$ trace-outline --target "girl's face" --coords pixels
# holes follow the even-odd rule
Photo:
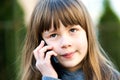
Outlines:
[[[75,25],[66,27],[60,22],[60,28],[59,28],[56,30],[55,31],[53,27],[48,31],[44,31],[42,35],[43,39],[45,40],[47,44],[53,46],[53,51],[57,53],[58,54],[57,57],[58,60],[61,65],[69,70],[71,70],[72,71],[77,69],[80,68],[80,65],[77,64],[80,64],[83,59],[86,55],[87,54],[87,50],[88,46],[86,33],[84,29],[79,25]]]

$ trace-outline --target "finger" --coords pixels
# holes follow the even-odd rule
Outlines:
[[[45,43],[42,39],[41,42],[37,48],[35,49],[37,50],[41,49],[44,45]]]
[[[39,58],[39,49],[41,49],[44,45],[45,44],[43,40],[42,40],[40,44],[33,52],[35,59],[38,60]]]
[[[45,44],[43,40],[42,40],[39,46],[33,51],[35,59],[39,59],[39,49],[41,49],[44,45]]]
[[[33,54],[36,60],[39,58],[39,52],[35,49],[33,52]]]
[[[51,56],[57,56],[57,52],[56,54],[54,51],[50,51],[46,53],[45,61],[46,59],[46,61],[50,61]]]
[[[39,57],[40,59],[44,59],[45,56],[47,51],[52,49],[52,46],[47,46],[43,47],[40,51],[39,49]]]

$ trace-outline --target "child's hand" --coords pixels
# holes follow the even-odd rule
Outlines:
[[[36,61],[36,66],[39,71],[40,71],[43,76],[48,76],[52,77],[57,78],[58,76],[51,63],[50,59],[52,55],[57,56],[57,54],[53,51],[52,50],[52,46],[44,46],[45,42],[43,41],[41,41],[40,45],[33,51]],[[47,52],[45,51],[50,50]]]

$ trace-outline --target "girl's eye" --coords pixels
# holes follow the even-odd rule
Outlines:
[[[69,30],[72,32],[76,32],[78,30],[74,28],[73,28]]]
[[[50,37],[53,38],[57,37],[57,34],[51,34]]]

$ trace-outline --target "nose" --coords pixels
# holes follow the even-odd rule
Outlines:
[[[72,39],[71,38],[67,36],[63,36],[61,39],[61,44],[60,42],[61,48],[66,48],[71,47],[72,43],[71,41]]]

